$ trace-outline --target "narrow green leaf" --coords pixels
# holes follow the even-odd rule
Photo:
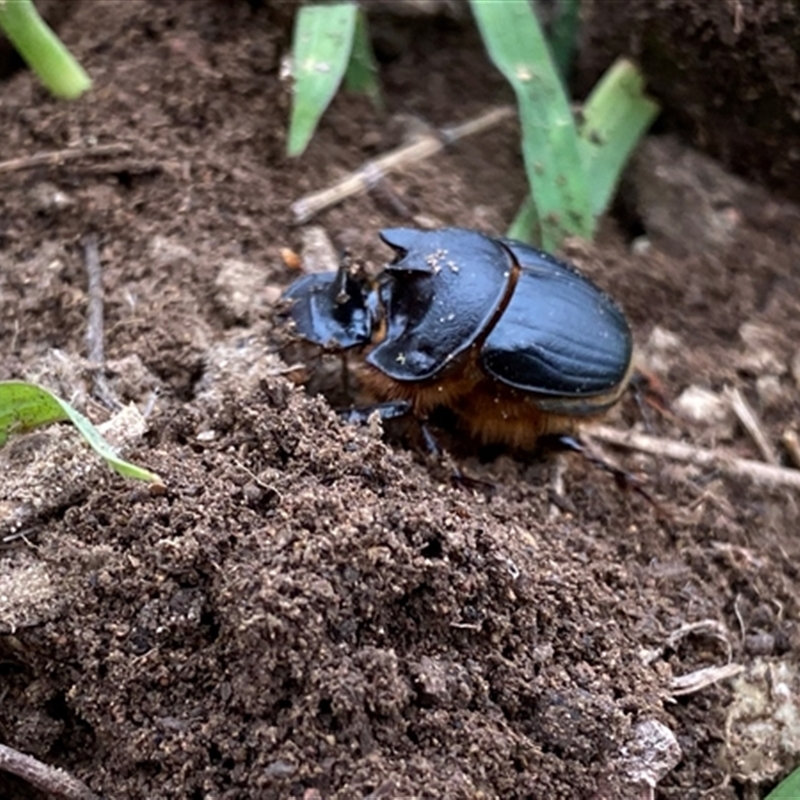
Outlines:
[[[366,16],[363,10],[358,10],[351,55],[344,79],[346,90],[367,95],[377,110],[382,111],[384,107],[377,75],[377,66],[369,37]]]
[[[509,228],[506,235],[510,238],[532,244],[537,244],[541,239],[540,227],[535,205],[529,194],[523,202]]]
[[[577,44],[580,21],[580,6],[581,0],[557,0],[555,5],[553,22],[550,27],[548,39],[554,60],[561,76],[565,79],[571,67]]]
[[[9,381],[0,383],[0,446],[4,445],[11,433],[22,433],[41,425],[68,419],[68,415],[53,395],[33,385],[23,382]]]
[[[624,59],[619,59],[604,75],[595,87],[582,109],[583,122],[580,128],[580,145],[581,159],[587,178],[592,213],[596,219],[606,210],[623,169],[634,148],[659,113],[659,105],[645,95],[643,78],[635,65]]]
[[[591,233],[595,231],[598,220],[607,209],[623,170],[633,150],[660,111],[658,104],[645,94],[643,80],[638,70],[631,62],[621,59],[608,70],[598,83],[582,109],[582,122],[579,132],[579,144],[581,160],[586,177],[593,222]],[[512,225],[508,235],[518,239],[522,236],[531,210],[529,200],[525,201]]]
[[[765,800],[797,800],[800,796],[800,769],[797,769],[791,773],[777,786],[766,796]]]
[[[37,75],[45,87],[55,96],[66,99],[77,98],[91,87],[91,80],[85,71],[39,15],[31,0],[0,0],[0,27],[26,62]]]
[[[18,381],[0,382],[0,448],[5,444],[10,434],[21,433],[46,424],[67,420],[71,421],[95,452],[105,460],[109,466],[123,476],[162,484],[161,477],[151,472],[121,459],[92,423],[66,402],[43,388],[29,383]]]
[[[289,156],[299,156],[306,148],[323,113],[330,103],[340,85],[350,59],[358,14],[358,6],[353,1],[339,4],[307,6],[301,7],[296,16],[292,50],[294,85],[294,93],[287,147]]]
[[[511,84],[517,96],[523,137],[522,148],[528,178],[541,227],[541,245],[548,250],[555,249],[565,236],[573,234],[589,239],[592,229],[592,218],[586,182],[580,157],[577,132],[571,109],[540,26],[528,2],[497,2],[493,0],[469,0],[490,58]]]

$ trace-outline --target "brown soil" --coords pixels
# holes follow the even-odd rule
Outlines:
[[[800,5],[792,0],[732,0],[720,3],[703,3],[696,0],[631,0],[625,3],[591,0],[584,4],[584,26],[577,73],[582,89],[587,90],[619,55],[631,56],[639,62],[652,92],[668,111],[660,124],[680,134],[739,172],[771,186],[796,202],[800,201],[800,124]]]
[[[281,247],[300,249],[302,232],[291,226],[290,203],[401,141],[403,113],[440,125],[463,121],[510,96],[470,27],[446,20],[375,20],[388,112],[383,118],[358,97],[338,96],[307,153],[294,162],[283,156],[289,89],[279,76],[292,16],[290,4],[84,0],[75,4],[59,32],[97,80],[91,96],[69,105],[54,102],[25,71],[11,76],[2,89],[3,159],[72,147],[127,143],[131,152],[5,173],[0,198],[0,376],[45,381],[100,421],[108,415],[93,398],[85,348],[87,293],[83,241],[96,233],[103,263],[107,378],[120,399],[143,407],[160,391],[146,436],[130,456],[164,476],[169,488],[161,495],[103,471],[89,480],[68,460],[35,480],[58,490],[38,514],[30,500],[24,538],[11,538],[0,555],[0,741],[65,768],[106,798],[576,798],[642,798],[643,722],[658,721],[673,731],[684,755],[678,766],[655,773],[658,798],[756,798],[799,758],[786,709],[737,705],[765,670],[784,688],[798,649],[797,494],[712,470],[619,451],[611,455],[643,477],[658,509],[574,456],[564,460],[564,496],[553,493],[554,459],[465,458],[464,469],[495,486],[494,496],[450,486],[444,469],[382,439],[377,429],[344,425],[322,397],[311,398],[284,379],[272,302],[293,275],[280,258]],[[774,444],[797,415],[800,335],[797,216],[670,141],[655,142],[643,152],[629,180],[627,208],[657,246],[631,247],[629,234],[610,220],[596,245],[573,244],[567,254],[622,302],[634,329],[642,364],[672,401],[690,387],[741,389]],[[501,233],[526,190],[511,122],[392,178],[386,191],[350,200],[319,217],[332,239],[379,269],[387,255],[375,234],[382,226],[414,224],[385,195],[432,221]],[[649,413],[652,434],[760,458],[752,441],[726,413],[688,415],[686,403],[673,415]],[[69,431],[20,438],[2,452],[5,475],[35,465],[42,446],[76,446]],[[673,678],[730,662],[742,665],[750,682],[717,681],[674,700]],[[610,425],[642,427],[642,414],[631,399],[611,414]],[[21,781],[0,775],[3,798],[42,797]],[[744,728],[762,722],[755,744]]]

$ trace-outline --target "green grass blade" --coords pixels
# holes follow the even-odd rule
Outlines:
[[[109,466],[123,476],[158,483],[163,483],[159,476],[118,457],[113,448],[102,436],[92,423],[67,403],[45,389],[30,383],[15,381],[0,382],[0,448],[5,444],[10,434],[24,432],[40,426],[55,422],[68,420],[72,422],[93,450],[105,460]]]
[[[606,211],[623,170],[634,148],[659,113],[659,105],[645,95],[643,79],[635,66],[626,60],[620,60],[611,67],[596,86],[583,108],[579,137],[581,159],[586,177],[593,222],[592,229],[593,235],[599,217]],[[531,210],[529,198],[519,210],[508,234],[513,238],[525,238],[526,226]]]
[[[294,82],[294,92],[287,148],[289,156],[298,156],[305,150],[323,113],[333,98],[342,80],[350,60],[358,13],[358,5],[352,2],[327,5],[305,6],[300,8],[296,17],[292,51]]]
[[[765,800],[797,800],[800,796],[800,769],[797,769],[789,775],[766,796]]]
[[[523,202],[506,234],[508,238],[530,243],[538,243],[541,239],[540,227],[535,205],[529,194]]]
[[[580,156],[577,131],[569,103],[540,26],[527,2],[497,2],[493,0],[469,0],[490,58],[511,84],[517,96],[523,137],[522,148],[528,178],[541,227],[541,245],[548,250],[555,249],[567,234],[590,238],[593,225],[586,181]]]
[[[571,67],[578,40],[578,33],[580,21],[580,6],[581,0],[558,0],[555,9],[555,16],[549,32],[548,39],[554,60],[561,76],[566,78]]]
[[[369,37],[366,16],[363,10],[358,10],[351,55],[344,79],[346,90],[367,95],[377,110],[382,111],[384,107],[377,75],[377,66]]]
[[[37,75],[45,87],[56,97],[67,99],[77,98],[91,87],[91,80],[85,71],[39,15],[31,0],[0,0],[0,27],[26,62]]]
[[[592,91],[582,110],[583,123],[580,128],[580,142],[581,158],[587,178],[592,213],[596,219],[605,211],[611,199],[622,171],[633,149],[659,113],[659,105],[645,95],[643,78],[636,67],[629,61],[620,58],[604,75]]]
[[[22,382],[10,381],[0,383],[0,447],[5,444],[11,433],[23,433],[41,425],[69,419],[66,412],[53,395],[30,384]]]

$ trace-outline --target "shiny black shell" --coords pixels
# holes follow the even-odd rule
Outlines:
[[[337,272],[309,274],[298,279],[283,293],[282,300],[291,302],[289,314],[301,336],[306,340],[327,349],[342,350],[369,343],[371,337],[375,314],[375,298],[363,281],[355,280],[343,266]]]
[[[385,339],[370,352],[365,361],[399,382],[431,379],[453,359],[473,344],[490,324],[504,297],[513,264],[509,252],[491,239],[474,231],[459,229],[428,231],[401,228],[381,231],[381,239],[396,250],[397,258],[385,270],[379,295],[384,305],[387,328]]]
[[[399,228],[381,231],[381,238],[396,251],[396,257],[372,284],[351,278],[345,271],[302,277],[283,296],[294,302],[290,312],[300,336],[328,348],[343,349],[375,342],[365,361],[397,382],[434,381],[455,358],[472,346],[479,347],[479,365],[486,375],[516,389],[537,396],[536,404],[545,409],[587,415],[613,403],[628,376],[632,353],[632,336],[624,315],[611,298],[571,266],[539,250],[516,241],[489,237],[471,230],[454,228],[431,231]]]
[[[386,269],[393,277],[382,292],[388,326],[387,338],[368,355],[367,361],[397,381],[431,380],[455,357],[483,337],[479,358],[486,373],[513,387],[528,392],[559,397],[588,397],[606,394],[623,382],[628,372],[632,351],[631,333],[624,316],[616,304],[592,282],[569,265],[537,249],[512,240],[493,239],[473,231],[458,229],[432,231],[394,229],[381,232],[383,240],[398,251],[398,259]],[[517,281],[508,298],[510,276],[514,264],[520,266]]]
[[[540,250],[512,240],[498,240],[509,250],[520,267],[519,279],[501,317],[489,333],[481,350],[482,364],[488,373],[514,387],[535,393],[563,397],[587,397],[606,394],[624,381],[629,370],[632,354],[632,336],[626,318],[612,299],[573,267]]]

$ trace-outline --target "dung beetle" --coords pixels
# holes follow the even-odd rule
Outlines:
[[[370,278],[344,265],[336,272],[306,275],[293,283],[284,294],[298,336],[331,352],[355,350],[361,355],[356,370],[362,386],[388,417],[408,411],[424,423],[436,409],[448,409],[467,433],[481,443],[531,450],[542,435],[570,435],[581,421],[602,414],[619,400],[629,380],[632,355],[631,330],[621,310],[609,296],[572,266],[526,244],[465,229],[422,230],[397,228],[382,230],[379,237],[395,251],[395,257],[377,277]]]

